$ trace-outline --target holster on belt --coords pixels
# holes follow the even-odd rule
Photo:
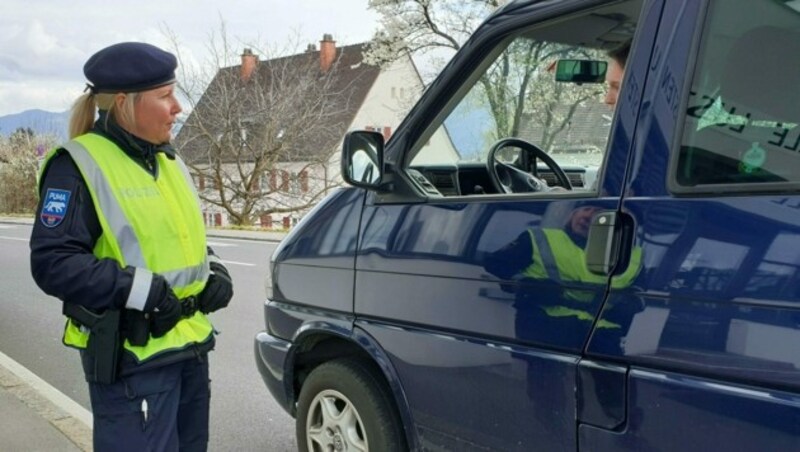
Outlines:
[[[145,346],[149,340],[150,322],[149,314],[136,310],[125,310],[123,324],[124,336],[132,346]]]
[[[79,325],[89,329],[89,337],[87,345],[87,351],[93,358],[94,366],[87,378],[90,381],[105,384],[110,384],[116,382],[121,345],[120,322],[120,310],[106,310],[102,313],[96,313],[82,306],[70,303],[63,303],[63,313]]]

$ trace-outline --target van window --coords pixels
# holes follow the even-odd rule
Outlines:
[[[510,42],[475,82],[463,98],[439,127],[449,139],[442,144],[436,143],[418,153],[412,164],[437,163],[454,163],[458,161],[485,162],[490,148],[498,140],[505,137],[522,137],[550,153],[562,165],[576,164],[598,166],[601,162],[613,111],[603,104],[604,85],[600,84],[572,84],[555,81],[555,64],[561,58],[584,58],[605,59],[604,54],[598,50],[538,40],[534,37],[520,36]]]
[[[444,196],[482,195],[542,192],[553,194],[595,191],[597,177],[604,162],[614,110],[606,101],[605,71],[608,51],[629,44],[633,36],[641,6],[641,1],[627,1],[585,12],[562,21],[537,26],[510,37],[490,53],[471,74],[465,74],[466,81],[423,135],[423,139],[412,148],[406,162]],[[498,187],[501,176],[491,177],[491,160],[520,173],[530,173],[548,185],[542,189],[521,187]],[[600,77],[590,80],[556,81],[559,62],[574,61],[582,62],[603,62]],[[564,173],[559,180],[552,167],[539,154],[512,144],[490,159],[490,150],[502,139],[517,138],[547,154]],[[564,189],[563,178],[568,178],[571,190]]]
[[[773,190],[796,188],[800,178],[800,66],[797,59],[800,54],[800,2],[768,0],[715,0],[710,3],[688,101],[681,145],[674,176],[678,191],[700,192],[719,189],[720,184],[734,191]]]

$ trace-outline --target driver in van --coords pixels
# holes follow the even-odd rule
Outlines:
[[[616,48],[610,50],[607,54],[609,60],[606,75],[606,82],[607,90],[604,101],[608,105],[613,108],[615,107],[620,90],[625,68],[631,45],[631,39],[624,42]]]

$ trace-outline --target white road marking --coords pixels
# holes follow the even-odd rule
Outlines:
[[[223,240],[224,242],[214,242],[220,244],[224,246],[238,246],[226,242],[237,242],[243,244],[249,244],[245,246],[256,245],[276,246],[279,242],[279,240],[268,240],[260,239],[240,238],[233,237],[213,236],[207,236],[207,241]]]
[[[225,260],[223,258],[222,262],[225,264],[228,264],[244,266],[253,267],[251,266],[256,266],[256,264],[241,262]]]
[[[239,245],[228,243],[211,241],[207,241],[207,245],[209,246],[216,247],[236,247]]]
[[[0,229],[13,229],[17,227],[14,225],[0,224]]]

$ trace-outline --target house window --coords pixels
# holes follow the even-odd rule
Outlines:
[[[298,174],[293,172],[290,176],[289,191],[291,194],[298,195],[302,193],[306,193],[308,190],[308,176],[307,171],[304,170]]]
[[[262,173],[259,177],[259,185],[262,192],[268,192],[270,189],[269,183],[270,181],[270,176],[269,172],[264,172],[266,173]]]
[[[391,96],[392,98],[396,98],[396,87],[391,87]]]

